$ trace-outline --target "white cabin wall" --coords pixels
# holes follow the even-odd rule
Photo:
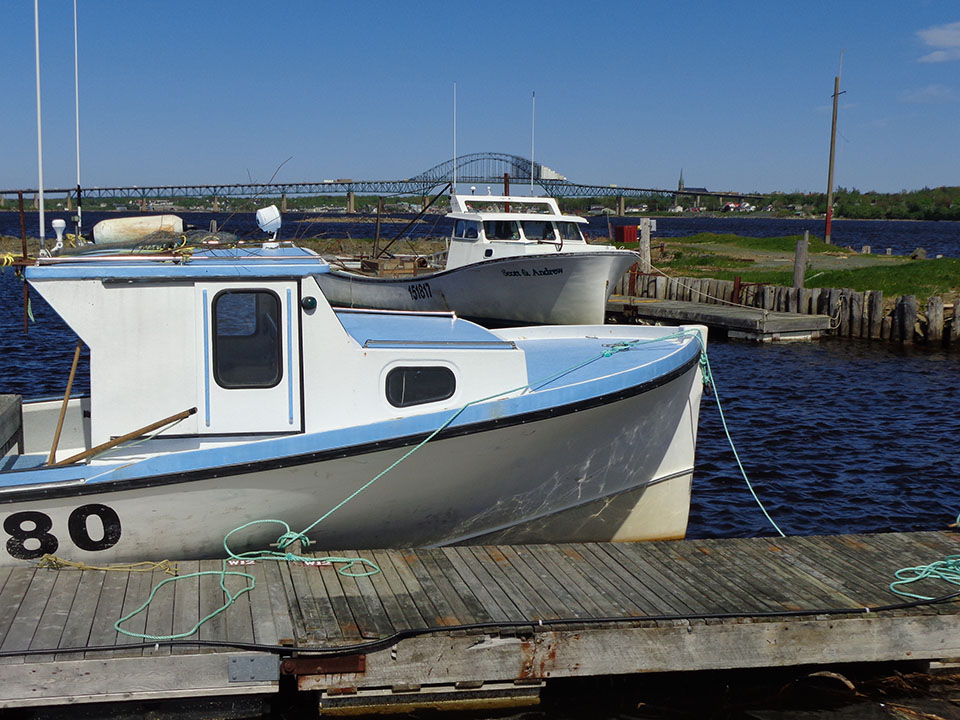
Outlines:
[[[37,282],[33,284],[90,349],[91,443],[96,445],[197,405],[197,391],[194,369],[198,356],[195,340],[195,315],[192,284],[145,284],[105,283],[99,280],[85,280],[76,282]],[[178,424],[172,433],[185,434],[196,432],[197,424],[195,415]]]
[[[526,363],[522,350],[394,348],[362,348],[345,330],[328,304],[324,300],[314,279],[308,277],[303,284],[303,295],[318,297],[318,307],[312,312],[302,312],[305,430],[309,432],[366,423],[375,418],[411,416],[443,409],[458,409],[470,401],[488,397],[499,391],[517,388],[527,383]],[[386,375],[393,366],[408,365],[441,365],[452,368],[457,378],[457,390],[451,398],[441,402],[396,409],[386,399],[384,388]]]

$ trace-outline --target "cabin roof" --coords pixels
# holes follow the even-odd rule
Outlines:
[[[452,313],[398,313],[406,316],[403,323],[384,323],[384,315],[390,315],[390,311],[377,311],[337,309],[337,316],[344,328],[356,342],[365,347],[396,347],[400,346],[424,348],[466,349],[486,348],[495,349],[514,349],[514,343],[503,339],[485,328],[457,317]]]
[[[228,248],[203,249],[186,256],[166,254],[150,255],[124,254],[88,254],[39,259],[36,265],[26,268],[27,280],[82,279],[116,279],[131,280],[194,279],[284,277],[304,277],[330,271],[326,261],[311,251],[293,246],[269,247],[251,246]]]
[[[562,221],[588,225],[588,220],[578,216],[562,215],[551,215],[539,213],[489,212],[481,211],[477,212],[463,212],[449,213],[448,218],[481,221]]]

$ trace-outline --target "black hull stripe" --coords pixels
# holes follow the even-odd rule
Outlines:
[[[430,433],[422,433],[398,438],[247,463],[221,466],[199,470],[90,484],[42,488],[0,494],[0,505],[29,501],[103,494],[169,485],[198,482],[205,480],[270,471],[362,455],[376,452],[413,446],[423,441]],[[432,442],[516,426],[582,411],[609,404],[652,391],[681,377],[698,364],[700,352],[669,373],[639,385],[569,404],[517,415],[448,428],[437,435]]]

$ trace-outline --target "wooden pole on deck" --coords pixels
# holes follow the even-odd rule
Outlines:
[[[806,268],[808,254],[809,236],[809,231],[804,231],[804,237],[797,240],[795,255],[793,281],[793,288],[804,288],[804,276]]]
[[[75,351],[67,384],[50,452],[48,457],[47,464],[50,465],[54,463],[55,457],[70,396],[78,364],[82,346],[82,341],[78,340]]]

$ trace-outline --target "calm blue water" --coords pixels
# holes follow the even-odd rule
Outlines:
[[[844,533],[942,528],[960,513],[960,412],[960,353],[902,349],[890,345],[833,339],[807,344],[761,345],[737,342],[712,342],[709,352],[727,422],[747,472],[772,516],[787,534]],[[35,397],[63,394],[77,338],[35,293],[31,293],[34,322],[25,336],[22,330],[22,285],[9,270],[0,277],[0,391]],[[713,395],[705,395],[702,406],[689,536],[694,537],[754,536],[773,532],[746,489],[722,429]],[[84,372],[89,363],[85,348],[74,392],[87,393],[90,384]]]
[[[918,247],[923,247],[931,258],[938,254],[948,257],[960,257],[960,222],[834,220],[832,231],[833,243],[841,247],[848,246],[858,251],[865,245],[870,245],[874,253],[883,253],[889,246],[894,254],[908,254]],[[754,218],[731,214],[718,217],[657,217],[657,231],[654,236],[667,237],[687,236],[702,232],[729,233],[754,237],[773,237],[801,234],[806,230],[816,237],[823,237],[824,223],[820,220]],[[357,238],[374,236],[375,220],[374,216],[337,214],[325,216],[323,221],[311,222],[306,218],[319,217],[314,213],[286,213],[279,237],[286,239],[305,237]],[[217,220],[218,227],[244,238],[262,238],[253,213],[177,213],[187,223],[206,230],[213,219]],[[413,237],[448,237],[452,224],[442,215],[426,215],[424,221],[416,223],[405,233]],[[20,237],[19,214],[13,212],[0,212],[0,234]],[[396,215],[397,221],[383,223],[380,235],[388,240],[400,232],[414,215]],[[607,217],[592,217],[587,233],[595,237],[607,237],[608,231]],[[123,214],[85,211],[84,226],[87,232],[101,219],[118,217]],[[56,237],[49,224],[55,218],[64,219],[70,228],[70,212],[49,212],[45,214],[47,239]],[[38,212],[26,215],[26,227],[29,237],[39,237]],[[636,224],[637,218],[610,218],[611,225]]]

